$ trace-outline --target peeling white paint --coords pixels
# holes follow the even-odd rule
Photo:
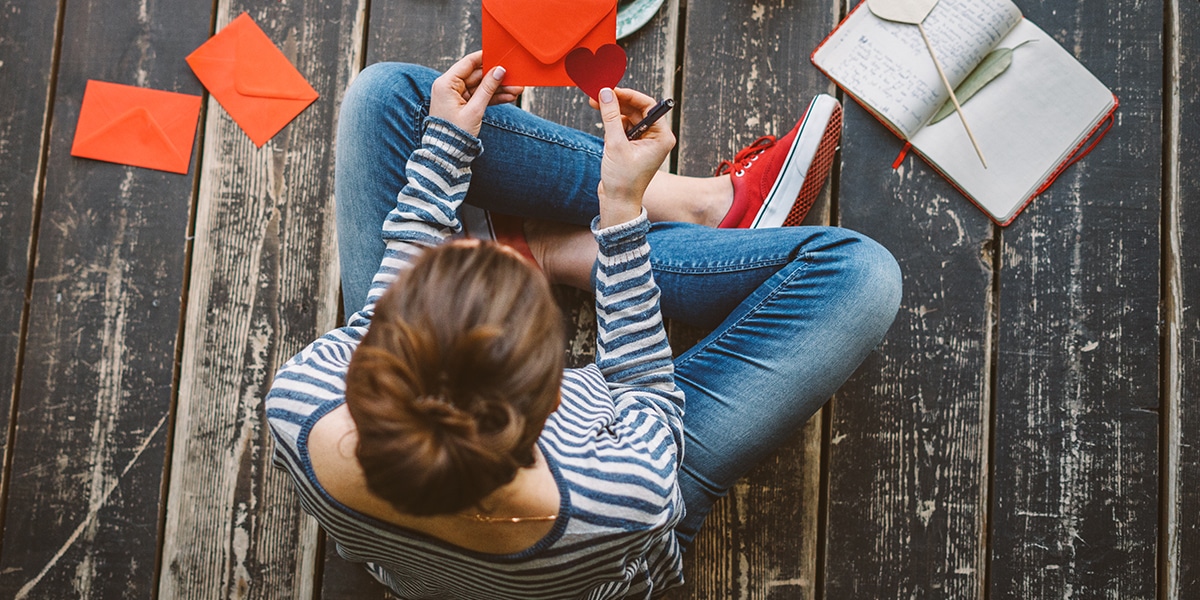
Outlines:
[[[35,577],[19,589],[13,600],[24,600],[49,572],[52,568],[56,566],[68,549],[76,543],[83,533],[85,529],[92,526],[98,513],[108,499],[115,490],[120,479],[124,477],[139,460],[141,456],[165,424],[169,415],[164,415],[156,425],[137,447],[132,458],[123,468],[118,477],[110,480],[110,486],[100,498],[94,498],[88,513],[51,559]]]

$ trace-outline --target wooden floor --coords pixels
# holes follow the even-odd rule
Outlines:
[[[383,589],[336,555],[312,521],[302,516],[284,475],[272,468],[261,402],[276,366],[338,320],[332,191],[335,118],[343,90],[364,64],[397,59],[443,67],[480,44],[478,0],[0,0],[0,396],[12,402],[0,415],[2,542],[0,549],[0,598],[384,598]],[[867,232],[893,251],[906,274],[903,307],[886,340],[820,415],[719,505],[687,561],[689,585],[671,598],[1041,598],[1200,599],[1200,116],[1200,5],[1193,1],[1017,0],[1025,15],[1059,40],[1121,98],[1116,125],[1096,151],[1072,168],[1007,229],[996,227],[915,157],[889,168],[901,145],[857,106],[847,106],[845,137],[828,199],[812,218]],[[626,84],[678,100],[674,170],[700,176],[759,135],[789,128],[813,93],[834,91],[807,58],[847,8],[838,0],[667,0],[657,17],[624,44],[632,60]],[[96,79],[195,94],[203,92],[183,58],[241,11],[248,11],[321,93],[321,98],[269,144],[257,150],[216,103],[208,101],[188,176],[74,159],[68,154],[86,80]],[[593,131],[595,118],[574,90],[536,89],[523,98],[526,109]],[[576,360],[590,353],[587,311],[568,293],[563,301],[583,327],[568,350]],[[679,351],[700,333],[674,328],[673,343]]]

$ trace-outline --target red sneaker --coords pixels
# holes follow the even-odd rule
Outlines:
[[[734,190],[734,200],[729,212],[718,226],[722,228],[762,228],[800,225],[823,188],[839,143],[842,126],[842,109],[837,100],[822,93],[814,98],[796,126],[784,137],[763,136],[737,154],[733,161],[723,161],[716,170],[716,175],[730,174]]]

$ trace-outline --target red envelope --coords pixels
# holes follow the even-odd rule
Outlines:
[[[617,0],[482,0],[482,27],[484,72],[500,64],[506,68],[505,85],[552,86],[574,86],[564,67],[564,57],[574,48],[585,47],[593,51],[606,44],[616,44]]]
[[[201,104],[200,96],[135,87],[93,80],[88,80],[70,154],[74,156],[183,174],[188,170]]]
[[[186,60],[203,85],[259,148],[318,98],[318,94],[257,25],[248,14],[242,13],[227,26],[188,56]]]

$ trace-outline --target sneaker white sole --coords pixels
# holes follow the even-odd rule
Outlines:
[[[835,115],[841,108],[837,100],[825,94],[820,94],[814,97],[805,113],[799,130],[786,157],[780,173],[750,227],[755,228],[781,227],[787,219],[811,168]]]

